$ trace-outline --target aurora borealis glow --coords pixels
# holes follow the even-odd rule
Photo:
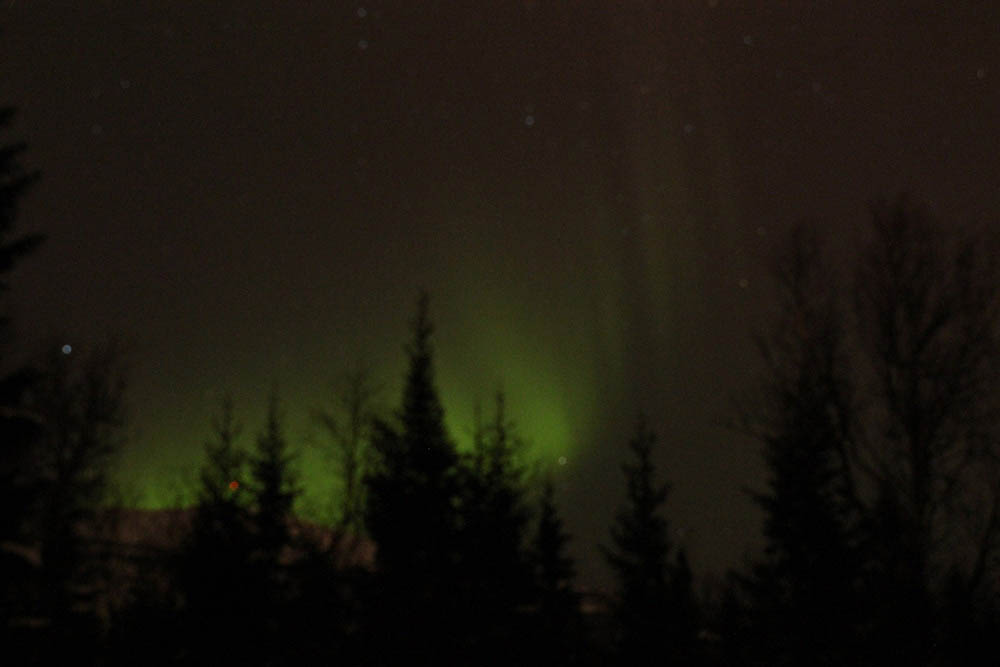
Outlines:
[[[748,335],[768,303],[760,268],[775,233],[803,215],[845,230],[863,221],[868,200],[908,189],[933,209],[963,220],[981,220],[1000,209],[997,109],[1000,105],[1000,14],[991,4],[754,2],[473,2],[340,2],[72,3],[36,0],[5,5],[0,33],[0,101],[20,108],[13,132],[30,145],[24,162],[43,171],[43,181],[23,202],[21,225],[50,235],[45,248],[15,271],[12,293],[18,334],[26,347],[54,331],[77,351],[107,332],[123,336],[131,352],[131,444],[121,459],[120,480],[143,505],[165,506],[185,496],[219,395],[232,391],[247,447],[262,426],[267,391],[277,381],[291,440],[300,444],[305,513],[323,515],[329,481],[308,417],[339,373],[357,364],[370,367],[386,410],[397,404],[410,319],[419,287],[431,293],[438,380],[453,437],[466,442],[474,404],[503,387],[513,419],[543,465],[557,465],[561,494],[585,578],[601,579],[592,545],[604,538],[622,487],[618,466],[635,412],[645,409],[660,437],[659,463],[675,488],[667,509],[702,566],[715,572],[736,561],[759,530],[743,488],[754,485],[761,468],[755,449],[723,428],[731,394],[748,389],[754,366]]]

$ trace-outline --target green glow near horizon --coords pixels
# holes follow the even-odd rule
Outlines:
[[[505,393],[508,415],[526,446],[525,462],[533,469],[553,469],[568,474],[585,459],[594,438],[617,404],[624,386],[624,353],[628,340],[623,317],[626,293],[637,286],[628,284],[620,267],[626,261],[612,209],[601,214],[600,234],[566,238],[566,263],[548,266],[553,275],[539,273],[530,248],[505,253],[503,238],[486,237],[469,241],[463,251],[443,260],[431,290],[435,376],[449,433],[460,451],[470,447],[476,404],[488,421],[498,389]],[[177,405],[162,405],[152,396],[138,399],[145,412],[140,443],[126,454],[118,476],[132,505],[160,508],[193,502],[205,440],[211,436],[210,421],[221,389],[232,391],[238,419],[245,425],[239,445],[250,451],[263,422],[267,392],[273,378],[278,377],[286,438],[299,454],[296,467],[304,493],[297,508],[301,515],[326,521],[333,517],[339,492],[333,462],[322,450],[323,434],[308,418],[312,408],[331,405],[330,382],[354,362],[372,363],[372,381],[382,387],[378,412],[390,418],[398,406],[407,362],[402,348],[408,340],[412,304],[395,302],[395,310],[387,307],[323,336],[313,333],[305,340],[272,339],[253,356],[227,357],[224,365],[187,375],[194,384],[170,395]],[[454,235],[488,228],[468,219],[447,230]],[[664,313],[666,297],[656,291],[651,308]],[[658,263],[643,273],[662,270]],[[590,210],[602,208],[596,200]]]
[[[534,275],[521,254],[495,256],[489,261],[445,265],[430,299],[436,381],[444,408],[447,429],[460,451],[470,447],[475,407],[479,403],[484,420],[489,420],[496,391],[503,390],[517,435],[527,444],[525,462],[532,468],[569,472],[581,462],[623,384],[622,351],[626,341],[622,321],[622,296],[628,288],[619,269],[623,260],[610,214],[601,238],[575,237],[575,261],[551,267],[558,277]],[[330,382],[354,362],[372,363],[372,381],[381,386],[380,413],[391,418],[399,403],[407,363],[402,347],[409,338],[408,322],[413,313],[388,308],[359,326],[269,347],[255,357],[227,357],[224,367],[203,369],[188,376],[195,385],[170,394],[172,405],[164,405],[153,396],[137,399],[143,410],[139,443],[124,455],[117,479],[125,489],[124,501],[141,507],[164,508],[193,502],[218,391],[232,391],[237,416],[244,426],[239,444],[250,451],[263,424],[266,396],[273,377],[278,377],[286,437],[299,454],[296,466],[304,493],[297,508],[300,514],[323,521],[332,518],[339,493],[333,464],[322,448],[323,434],[308,418],[313,407],[331,405]],[[482,258],[504,246],[501,239],[487,238],[458,256]],[[481,229],[469,221],[454,230]]]
[[[549,468],[558,465],[561,458],[572,465],[592,422],[589,413],[594,404],[592,371],[575,365],[570,369],[543,336],[520,335],[507,339],[493,331],[471,331],[465,327],[461,341],[457,335],[434,340],[436,380],[445,412],[446,427],[460,452],[471,446],[475,406],[480,405],[484,421],[491,417],[495,392],[501,388],[506,396],[508,418],[514,422],[516,433],[526,444],[526,463],[531,467]],[[142,446],[125,452],[116,479],[123,490],[119,497],[127,505],[149,508],[166,508],[193,503],[203,456],[202,443],[211,436],[210,417],[215,407],[210,396],[199,402],[195,391],[189,398],[191,418],[164,425],[145,425],[149,430]],[[332,460],[323,450],[324,433],[309,421],[311,407],[330,404],[327,380],[303,378],[301,384],[283,383],[281,393],[285,435],[298,455],[295,467],[302,493],[297,513],[314,520],[331,521],[335,515],[339,491]],[[234,392],[237,417],[244,426],[238,444],[251,452],[264,419],[265,390]],[[380,399],[383,414],[391,416],[398,404],[406,360],[397,342],[395,348],[395,367]],[[236,387],[266,387],[266,382],[246,380]],[[182,446],[167,446],[176,441]]]

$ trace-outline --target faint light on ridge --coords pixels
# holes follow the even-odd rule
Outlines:
[[[64,344],[61,348],[61,352],[65,355],[69,355],[72,351],[72,347],[68,344]]]

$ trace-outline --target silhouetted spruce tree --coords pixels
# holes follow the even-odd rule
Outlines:
[[[780,295],[780,310],[772,330],[756,340],[767,370],[759,394],[764,402],[752,415],[745,415],[743,429],[762,443],[768,474],[768,490],[753,496],[764,512],[765,558],[743,579],[749,604],[748,617],[750,627],[744,639],[752,637],[753,646],[745,647],[757,662],[777,665],[845,663],[858,654],[857,633],[860,622],[857,589],[861,572],[857,532],[858,509],[847,449],[854,435],[853,388],[846,371],[843,318],[833,292],[824,286],[832,273],[824,267],[819,240],[802,226],[793,230],[775,262],[773,273]]]
[[[551,476],[546,476],[543,482],[539,503],[537,522],[531,545],[531,553],[535,590],[535,620],[533,633],[537,665],[575,665],[585,650],[579,596],[574,589],[575,566],[567,551],[570,538],[566,532],[555,501],[555,487]]]
[[[36,375],[30,367],[11,368],[4,349],[0,354],[0,484],[0,544],[25,546],[27,521],[32,516],[39,493],[38,479],[30,459],[32,445],[36,442],[40,432],[40,417],[23,406],[23,400]],[[25,170],[19,158],[27,147],[22,143],[0,145],[0,294],[9,288],[9,274],[17,261],[36,248],[43,241],[41,236],[31,235],[12,238],[19,202],[28,189],[38,179],[38,172]],[[19,549],[0,549],[0,571],[8,574],[0,579],[0,632],[5,632],[11,618],[25,614],[27,596],[23,588],[31,570],[30,563]],[[10,340],[9,318],[4,311],[0,316],[0,342],[5,346]],[[14,114],[13,109],[3,107],[0,111],[0,129],[8,127]]]
[[[27,191],[39,178],[39,172],[26,170],[21,164],[20,156],[26,149],[26,144],[22,142],[0,146],[0,290],[5,291],[10,287],[6,276],[18,260],[36,249],[45,238],[39,234],[22,235],[16,238],[11,238],[20,200]],[[0,129],[7,127],[12,120],[15,113],[14,108],[0,108]],[[0,321],[0,325],[6,326],[9,320],[4,316]]]
[[[449,634],[455,629],[458,611],[453,579],[459,559],[459,518],[456,450],[445,429],[443,411],[435,386],[427,294],[420,296],[411,342],[406,349],[410,361],[396,426],[376,419],[373,440],[376,460],[366,479],[368,494],[365,525],[376,544],[376,565],[382,593],[373,612],[375,625],[369,628],[380,660],[395,663],[392,651],[404,651],[411,660],[449,661],[457,639]]]
[[[282,636],[287,630],[287,612],[293,587],[287,562],[282,558],[294,546],[290,526],[295,499],[299,493],[291,466],[293,458],[283,431],[276,389],[269,397],[267,419],[263,432],[259,435],[250,461],[252,509],[251,518],[254,542],[249,561],[259,589],[258,617],[252,625],[259,628],[262,654],[269,660],[279,660],[285,649]]]
[[[20,403],[35,374],[30,368],[8,369],[6,355],[0,354],[4,374],[0,380],[0,450],[0,542],[16,539],[23,521],[28,515],[27,508],[31,501],[33,483],[28,472],[30,467],[27,462],[29,444],[38,431],[38,416],[25,410]],[[26,149],[26,144],[19,142],[0,146],[0,296],[10,288],[8,275],[19,260],[36,249],[45,238],[38,234],[24,235],[12,238],[20,200],[39,177],[39,172],[26,170],[20,162],[21,155]],[[7,344],[10,336],[8,315],[4,311],[0,316],[0,342]],[[14,108],[0,108],[0,129],[6,128],[14,117]]]
[[[236,444],[241,428],[236,421],[231,398],[226,397],[212,423],[214,437],[204,443],[205,461],[201,469],[198,497],[190,531],[181,550],[178,577],[184,600],[188,649],[185,659],[227,660],[252,657],[250,653],[236,654],[247,648],[248,642],[217,641],[222,637],[234,637],[246,632],[251,611],[262,604],[259,582],[250,562],[255,544],[245,475],[246,455]]]
[[[676,663],[689,665],[700,664],[706,659],[699,645],[699,634],[703,628],[704,614],[694,588],[694,577],[687,554],[687,550],[679,545],[670,568],[671,610],[671,621],[668,636]]]
[[[575,566],[567,551],[570,538],[566,532],[555,501],[555,486],[551,477],[546,477],[543,483],[539,504],[538,518],[532,546],[533,563],[540,615],[544,618],[550,618],[557,622],[576,613],[579,606],[578,596],[573,587],[575,576]]]
[[[616,614],[619,627],[617,649],[625,664],[658,664],[673,657],[682,638],[677,636],[677,610],[673,580],[674,564],[672,560],[668,524],[661,512],[670,488],[668,484],[657,480],[652,455],[655,436],[641,417],[628,445],[634,460],[623,464],[627,485],[627,505],[619,512],[611,531],[612,547],[601,547],[618,580]]]
[[[308,532],[292,530],[294,504],[301,491],[297,484],[297,475],[292,468],[294,457],[284,434],[277,393],[273,392],[270,398],[266,428],[257,441],[256,452],[251,461],[252,520],[255,541],[252,553],[252,565],[260,582],[260,595],[266,610],[256,623],[263,622],[259,660],[263,659],[269,664],[299,664],[310,661],[343,660],[347,658],[345,636],[353,630],[347,626],[357,621],[345,615],[345,592],[346,578],[335,571],[335,555],[326,549]]]
[[[80,358],[77,351],[67,355],[53,345],[48,359],[40,364],[39,380],[31,387],[25,406],[40,418],[41,433],[33,444],[31,459],[39,491],[36,510],[30,518],[29,536],[41,547],[36,615],[48,620],[52,638],[47,644],[48,650],[84,652],[84,648],[96,638],[96,598],[103,586],[102,565],[94,540],[99,528],[98,508],[106,498],[108,475],[111,463],[123,444],[124,408],[124,377],[119,354],[113,345],[108,345]]]
[[[258,438],[255,452],[251,459],[251,489],[253,508],[253,523],[255,534],[255,559],[272,574],[277,575],[282,552],[291,542],[290,521],[295,500],[299,492],[291,466],[293,458],[283,432],[277,394],[273,392],[269,400],[267,420],[265,428]]]
[[[462,460],[460,565],[456,572],[468,601],[464,618],[471,654],[482,660],[507,663],[515,657],[515,643],[523,634],[524,617],[520,610],[530,602],[531,575],[526,544],[529,513],[525,503],[524,467],[519,459],[523,445],[507,415],[504,394],[497,393],[494,416],[486,426],[477,422],[472,452]]]

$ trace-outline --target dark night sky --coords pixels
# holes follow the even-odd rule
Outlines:
[[[11,138],[28,141],[27,163],[43,171],[43,180],[23,204],[21,227],[49,233],[47,246],[17,270],[12,296],[22,341],[57,331],[80,350],[106,332],[122,335],[131,347],[131,420],[135,441],[123,456],[121,478],[151,506],[172,502],[194,471],[219,392],[232,390],[252,436],[272,379],[279,381],[293,439],[311,438],[306,415],[341,370],[361,360],[385,383],[384,405],[396,403],[404,359],[401,350],[419,286],[431,292],[440,385],[456,439],[464,439],[474,403],[502,383],[523,433],[547,465],[559,460],[561,495],[587,582],[605,577],[591,546],[603,538],[624,490],[618,467],[635,412],[646,409],[662,439],[658,462],[675,487],[667,509],[703,573],[735,564],[758,539],[758,519],[741,489],[761,483],[756,447],[722,429],[734,393],[750,389],[755,366],[747,337],[767,308],[761,266],[779,230],[803,216],[849,240],[873,198],[907,190],[948,223],[990,222],[1000,210],[1000,13],[996,2],[604,2],[231,1],[212,2],[3,0],[0,18],[0,101],[21,109]],[[322,514],[323,459],[309,448],[303,456],[307,513]]]

